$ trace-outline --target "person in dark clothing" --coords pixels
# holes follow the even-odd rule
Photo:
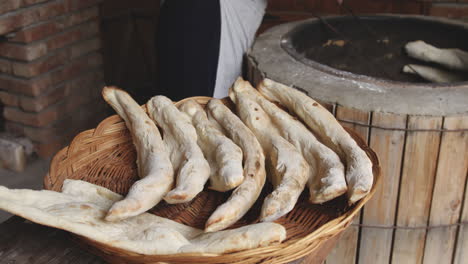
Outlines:
[[[209,96],[222,97],[226,96],[229,87],[241,73],[242,57],[252,43],[263,16],[267,0],[205,0],[201,1],[185,0],[165,0],[161,7],[159,26],[157,38],[159,81],[156,93],[165,95],[175,101],[192,96]]]

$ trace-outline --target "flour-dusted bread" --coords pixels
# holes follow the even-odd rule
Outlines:
[[[350,203],[354,203],[362,198],[370,192],[373,182],[372,163],[364,150],[362,150],[354,140],[338,122],[331,113],[311,98],[305,95],[299,91],[268,79],[264,79],[259,86],[259,90],[269,101],[278,101],[305,122],[308,126],[323,143],[338,154],[346,166],[346,173],[345,175],[348,186],[347,194]]]
[[[417,41],[410,42],[405,45],[405,49],[408,55],[413,58],[427,62],[436,63],[445,67],[449,69],[455,70],[468,71],[468,52],[457,49],[441,49],[433,46],[424,42],[424,41],[419,40]]]
[[[190,240],[190,244],[182,246],[178,251],[181,253],[209,253],[218,254],[229,253],[249,249],[267,246],[273,244],[282,242],[286,237],[286,231],[283,226],[275,223],[258,223],[229,230],[206,233],[204,233]]]
[[[283,241],[286,236],[286,231],[281,225],[273,223],[263,223],[246,226],[240,228],[212,233],[205,233],[201,230],[180,224],[171,220],[146,213],[119,222],[108,222],[103,219],[109,208],[123,197],[105,188],[81,181],[65,180],[63,187],[63,192],[24,190],[13,190],[0,186],[0,209],[13,213],[34,222],[68,231],[116,248],[140,254],[155,255],[186,253],[197,253],[220,254],[260,247]]]
[[[170,99],[164,96],[155,96],[148,101],[147,106],[149,115],[163,131],[163,140],[170,152],[170,158],[174,168],[177,173],[175,189],[171,190],[163,199],[167,202],[173,204],[186,202],[192,200],[196,195],[202,191],[210,175],[210,167],[201,150],[197,143],[197,136],[196,131],[188,117],[184,114],[180,112]]]
[[[299,121],[294,118],[289,114],[265,98],[246,81],[243,86],[234,86],[238,91],[243,93],[259,104],[261,108],[271,120],[270,126],[278,128],[280,134],[300,152],[307,162],[309,166],[307,177],[308,177],[310,196],[309,201],[312,203],[323,203],[344,194],[347,190],[347,188],[344,171],[344,166],[337,154],[317,140],[313,134]]]
[[[403,66],[403,72],[417,75],[424,79],[432,82],[441,83],[445,83],[460,82],[465,80],[466,78],[463,77],[463,75],[432,67],[423,65],[410,64]]]
[[[248,90],[252,88],[249,83],[239,78],[229,91],[229,95],[232,101],[236,104],[237,112],[242,121],[247,125],[255,135],[260,143],[266,156],[267,170],[267,176],[273,184],[275,188],[273,192],[267,196],[263,204],[260,216],[260,221],[274,221],[290,212],[294,207],[307,182],[309,174],[309,166],[299,151],[294,146],[281,136],[279,131],[270,118],[259,104],[249,95]]]
[[[137,152],[137,158],[138,174],[141,179],[133,184],[128,194],[125,199],[118,202],[110,209],[106,217],[107,221],[115,221],[125,219],[142,213],[150,209],[160,202],[166,193],[172,188],[174,180],[173,173],[173,168],[169,158],[169,153],[164,145],[158,129],[154,123],[140,106],[133,100],[129,94],[124,91],[114,87],[105,87],[102,92],[104,98],[115,110],[124,121],[132,136],[133,143]]]
[[[244,168],[244,182],[234,190],[228,201],[218,207],[208,220],[206,224],[205,231],[211,232],[221,230],[233,224],[243,216],[250,209],[257,199],[264,185],[266,176],[265,165],[265,158],[261,146],[253,133],[243,124],[241,120],[219,100],[213,99],[207,104],[209,120],[214,120],[235,143],[240,146],[243,152]]]
[[[193,100],[187,100],[179,106],[180,111],[188,115],[191,119],[192,123],[196,129],[198,137],[198,143],[210,165],[211,172],[210,179],[210,189],[222,192],[228,191],[235,188],[241,184],[244,179],[242,163],[242,150],[227,137],[222,132],[213,122],[209,120],[202,106]]]

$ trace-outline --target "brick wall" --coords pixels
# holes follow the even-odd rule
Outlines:
[[[355,14],[383,13],[418,14],[423,15],[440,16],[454,18],[468,18],[468,0],[373,0],[344,0],[345,5],[351,9]],[[278,24],[303,19],[314,17],[314,15],[345,15],[350,13],[340,7],[335,0],[269,0],[268,10],[259,32],[262,32],[271,27]]]
[[[25,136],[33,140],[37,153],[41,156],[50,156],[69,142],[72,137],[82,130],[95,126],[104,116],[104,105],[99,95],[104,80],[102,67],[103,61],[100,50],[101,46],[99,14],[99,4],[102,0],[0,0],[0,35],[3,39],[0,43],[0,100],[3,105],[4,128],[8,131]]]

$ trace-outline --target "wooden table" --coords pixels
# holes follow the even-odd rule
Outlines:
[[[101,259],[81,249],[76,243],[71,240],[69,233],[58,229],[38,225],[19,217],[15,216],[0,224],[0,264],[40,264],[44,263],[55,264],[95,264],[106,263]]]
[[[17,216],[13,216],[5,222],[0,224],[0,264],[57,264],[100,264],[106,262],[100,258],[87,252],[79,247],[72,239],[69,233],[61,230],[36,224]],[[290,264],[303,264],[320,263],[326,256],[315,256],[289,263]],[[334,243],[334,238],[323,246],[331,248]]]

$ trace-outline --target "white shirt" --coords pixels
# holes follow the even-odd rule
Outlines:
[[[222,98],[227,96],[229,88],[242,73],[242,63],[244,55],[251,46],[254,40],[256,32],[262,20],[267,4],[267,0],[220,0],[221,14],[221,40],[218,63],[216,82],[213,98]]]
[[[218,98],[227,97],[229,88],[242,73],[242,64],[244,55],[254,42],[255,35],[264,15],[267,4],[267,0],[220,0],[221,18],[221,27],[220,46],[216,82],[213,97]],[[160,0],[161,6],[165,0]]]

